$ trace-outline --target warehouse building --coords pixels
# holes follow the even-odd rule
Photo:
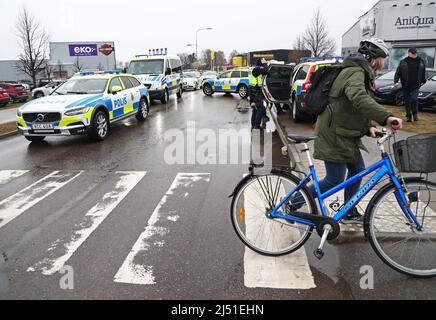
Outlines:
[[[360,41],[367,38],[375,37],[385,40],[390,47],[390,56],[387,63],[386,68],[392,70],[396,68],[401,60],[407,56],[407,52],[410,47],[416,47],[420,56],[424,59],[428,68],[436,68],[436,5],[434,0],[382,0],[377,2],[371,10],[364,14],[358,20],[342,37],[342,53],[344,56],[357,51]]]
[[[112,70],[116,69],[115,47],[114,42],[108,41],[106,42],[51,42],[49,45],[50,55],[48,63],[53,77],[56,78],[66,78],[71,77],[75,72],[86,70]]]
[[[282,61],[286,64],[294,63],[298,63],[300,58],[305,57],[311,57],[311,51],[301,50],[277,49],[279,50],[270,50],[250,52],[248,55],[248,65],[252,65],[259,59],[264,58],[267,60],[271,60]]]

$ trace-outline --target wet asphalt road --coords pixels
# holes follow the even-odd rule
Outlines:
[[[31,145],[21,135],[0,140],[0,170],[24,170],[21,175],[0,186],[0,212],[13,209],[20,214],[4,226],[0,223],[0,299],[318,299],[436,299],[435,280],[417,280],[402,276],[384,265],[361,238],[345,243],[328,245],[325,260],[317,261],[311,253],[320,240],[315,234],[306,246],[307,258],[316,288],[310,290],[262,288],[247,288],[244,284],[244,247],[234,233],[229,216],[230,200],[228,196],[247,170],[247,165],[166,165],[163,155],[169,143],[164,141],[164,133],[171,129],[178,129],[186,135],[188,121],[195,121],[197,129],[240,129],[249,127],[250,113],[239,113],[236,109],[241,100],[236,96],[214,95],[211,99],[198,92],[189,92],[179,101],[172,98],[168,105],[153,103],[149,119],[144,124],[133,120],[115,125],[108,139],[102,143],[91,143],[86,136],[66,138],[49,138],[44,145]],[[363,265],[371,265],[375,271],[375,290],[362,290],[359,285],[361,277],[359,271]],[[43,189],[26,199],[29,190],[22,192],[26,187],[44,185],[47,181],[37,182],[58,170],[52,194]],[[74,273],[74,290],[60,289],[63,276],[59,271],[63,265],[71,266]],[[301,125],[294,128],[299,133],[311,133],[311,125]],[[141,268],[141,279],[130,278],[132,268]],[[193,178],[185,177],[186,172],[198,174]],[[39,200],[27,209],[24,203]]]

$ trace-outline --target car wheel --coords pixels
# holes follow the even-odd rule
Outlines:
[[[139,121],[145,121],[148,117],[149,113],[149,109],[148,102],[146,98],[143,98],[140,100],[138,112],[136,115],[136,119]]]
[[[292,114],[294,122],[297,123],[302,123],[304,120],[304,118],[301,112],[298,108],[297,103],[298,103],[296,98],[294,98],[292,110]]]
[[[238,93],[239,95],[242,99],[246,99],[248,96],[248,87],[245,85],[241,85],[238,89]]]
[[[182,98],[183,93],[183,89],[182,86],[180,86],[179,91],[177,93],[177,98]]]
[[[163,104],[167,104],[169,100],[169,93],[168,89],[165,89],[165,91],[163,97],[161,99],[161,103]]]
[[[96,141],[102,141],[107,137],[109,130],[109,122],[108,117],[106,113],[100,110],[95,115],[92,122],[92,126],[90,134],[91,138]]]
[[[395,105],[398,106],[404,106],[405,102],[404,96],[403,92],[399,91],[399,93],[398,91],[395,97]]]
[[[34,99],[38,99],[44,97],[44,93],[40,92],[36,92],[34,95]]]
[[[29,141],[33,143],[42,143],[46,137],[44,136],[25,136],[25,138]]]
[[[206,96],[210,96],[214,93],[213,92],[212,88],[210,84],[204,84],[203,87],[203,92]]]

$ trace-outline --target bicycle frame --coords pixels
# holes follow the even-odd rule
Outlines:
[[[396,176],[394,170],[390,157],[386,154],[383,154],[383,159],[355,176],[347,180],[336,187],[324,193],[321,193],[317,176],[315,169],[309,154],[308,154],[310,162],[310,173],[300,182],[298,186],[285,197],[273,210],[270,214],[271,218],[281,219],[306,225],[312,227],[316,227],[315,223],[290,215],[285,215],[279,211],[285,203],[289,201],[293,195],[299,191],[313,179],[317,197],[323,217],[328,217],[328,213],[324,205],[325,200],[343,190],[347,187],[368,176],[375,172],[371,178],[340,210],[333,218],[337,222],[341,221],[351,210],[355,208],[366,195],[380,182],[382,178],[388,175],[395,186],[397,190],[395,193],[396,198],[404,214],[411,224],[416,226],[418,230],[422,230],[422,226],[418,221],[416,217],[411,210],[406,196],[400,182]]]

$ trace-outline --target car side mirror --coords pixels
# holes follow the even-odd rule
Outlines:
[[[117,95],[117,93],[122,91],[122,87],[117,85],[113,85],[115,86],[112,86],[111,91],[111,93],[115,95],[116,93]]]
[[[165,75],[168,76],[166,75],[171,75],[171,68],[167,68],[166,71]]]
[[[123,70],[123,73],[127,74],[128,73],[128,69],[126,66]]]

